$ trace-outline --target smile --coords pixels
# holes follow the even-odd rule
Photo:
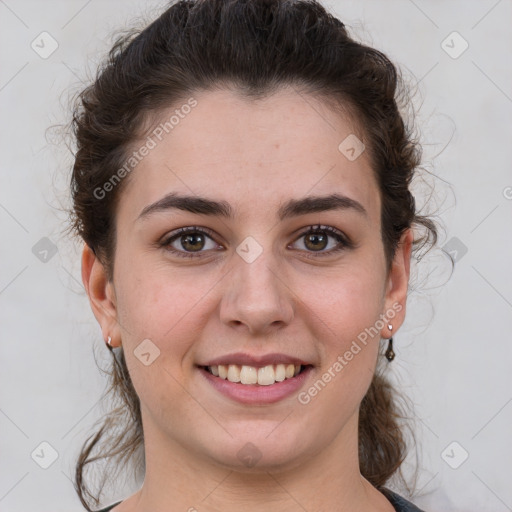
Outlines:
[[[240,383],[244,385],[253,385],[268,386],[294,377],[298,375],[303,367],[301,365],[287,364],[283,364],[267,365],[263,367],[259,367],[244,365],[228,364],[230,365],[214,365],[206,367],[206,370],[215,376],[233,383]]]
[[[314,369],[312,365],[279,364],[257,366],[225,364],[202,366],[197,367],[203,377],[213,390],[230,399],[246,405],[265,405],[275,403],[297,394],[303,386]]]

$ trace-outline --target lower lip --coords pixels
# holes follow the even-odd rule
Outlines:
[[[222,378],[215,376],[203,368],[199,368],[200,372],[215,389],[224,395],[240,403],[258,405],[268,404],[277,402],[298,392],[313,369],[313,366],[307,366],[303,371],[296,376],[270,385],[247,385],[239,383],[234,383]]]

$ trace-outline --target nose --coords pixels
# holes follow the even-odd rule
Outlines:
[[[248,263],[236,255],[234,256],[235,262],[227,278],[227,284],[222,298],[220,310],[221,321],[226,325],[242,330],[253,336],[268,334],[289,324],[292,320],[294,315],[293,298],[294,294],[290,288],[283,273],[279,271],[271,255],[267,256],[264,251],[255,261]]]

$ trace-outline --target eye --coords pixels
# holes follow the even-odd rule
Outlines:
[[[213,232],[206,228],[202,228],[191,226],[176,230],[171,233],[162,241],[160,245],[170,252],[180,257],[189,258],[201,257],[201,254],[209,250],[218,250],[220,246],[215,241]],[[352,248],[353,244],[342,232],[329,226],[316,225],[318,226],[311,226],[306,230],[300,234],[295,243],[299,240],[304,239],[302,244],[304,248],[298,248],[308,253],[313,253],[306,256],[309,257],[318,257],[329,256],[342,250]],[[329,243],[329,239],[333,239],[335,243]],[[330,250],[324,250],[330,246]]]
[[[329,226],[316,225],[318,226],[311,226],[299,236],[298,240],[304,239],[302,244],[306,251],[311,253],[312,252],[317,254],[308,255],[308,257],[320,257],[327,256],[345,249],[354,247],[353,245],[347,237],[340,231]],[[329,239],[333,239],[337,242],[331,244],[331,249],[326,251],[325,249],[329,246]]]
[[[171,233],[161,244],[167,250],[180,257],[190,258],[199,257],[204,249],[213,250],[218,249],[219,245],[213,240],[213,233],[206,228],[200,228],[191,226],[179,229]],[[210,240],[210,246],[208,247],[207,240]]]

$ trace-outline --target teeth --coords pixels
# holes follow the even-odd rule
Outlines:
[[[242,366],[240,372],[240,382],[243,384],[256,384],[258,381],[258,375],[257,370],[255,367],[247,366]]]
[[[209,366],[208,369],[212,374],[230,382],[245,384],[271,385],[276,382],[280,382],[293,377],[299,374],[301,369],[301,365],[286,364],[277,364],[258,368],[245,365],[241,366],[237,365],[223,365]]]
[[[229,365],[227,375],[227,379],[232,382],[240,382],[241,380],[241,372],[240,368],[236,365]]]
[[[277,364],[275,370],[275,380],[278,382],[285,380],[286,376],[285,365],[283,364]]]
[[[227,379],[228,369],[229,368],[225,365],[218,365],[218,376],[223,379]]]
[[[258,385],[270,385],[275,383],[275,373],[274,369],[272,365],[269,365],[258,369]]]

